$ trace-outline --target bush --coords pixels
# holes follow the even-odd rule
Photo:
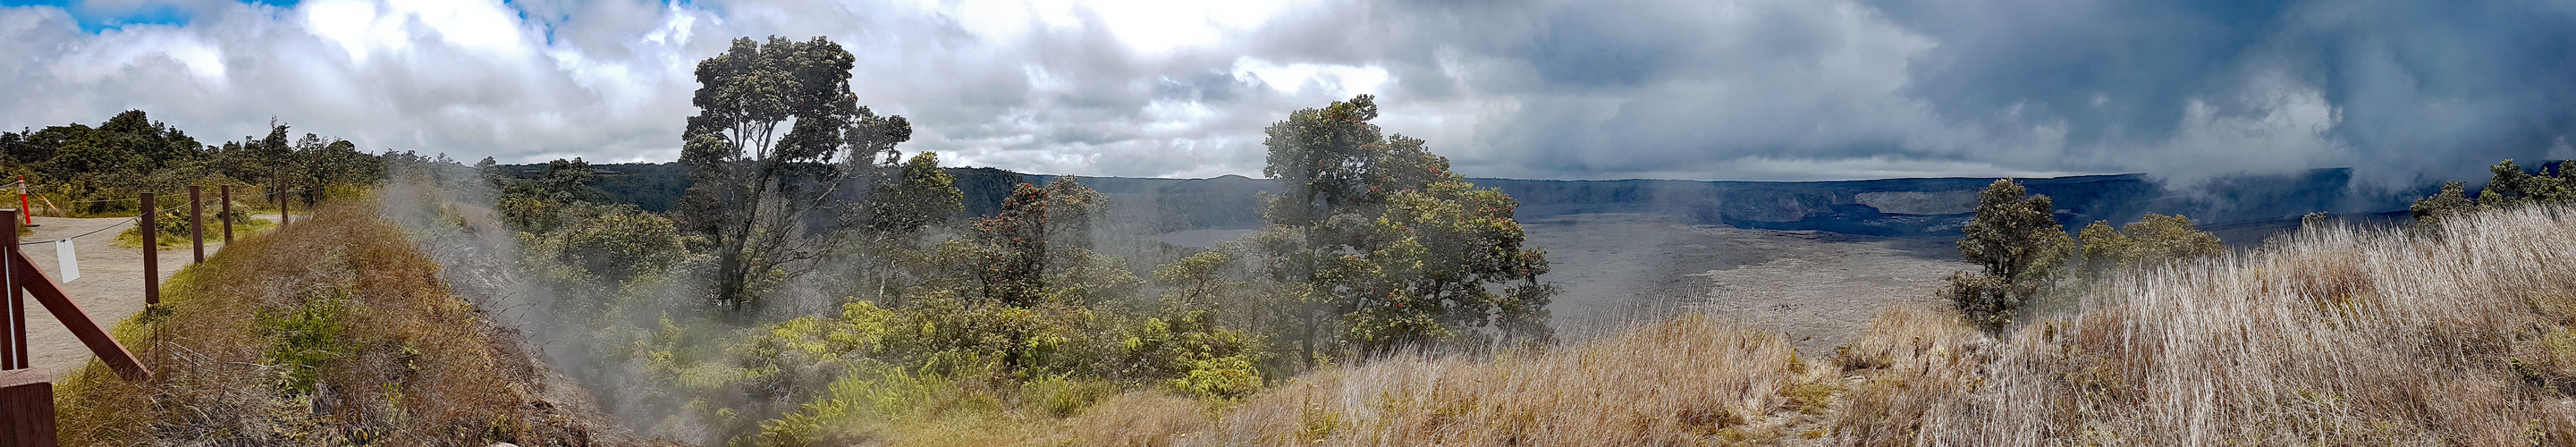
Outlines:
[[[2016,318],[2022,308],[2038,291],[2053,269],[2072,253],[2074,244],[2053,216],[2053,201],[2045,195],[2030,195],[2020,184],[2003,178],[1981,191],[1975,216],[1962,230],[1965,236],[1956,244],[1964,258],[1983,267],[1982,271],[1953,274],[1941,294],[1965,314],[1968,320],[1991,333],[1998,333]]]
[[[554,231],[543,234],[535,251],[559,265],[570,268],[589,279],[609,284],[621,284],[640,276],[655,273],[677,262],[686,255],[683,239],[669,220],[628,206],[575,205],[562,211],[565,225]]]
[[[2086,271],[2097,274],[2116,268],[2134,268],[2167,265],[2171,263],[2217,255],[2226,251],[2223,241],[2212,233],[2198,230],[2187,217],[2150,214],[2114,232],[2106,222],[2097,221],[2083,230],[2079,239],[2082,246],[2080,252]]]
[[[1220,327],[1212,323],[1212,315],[1205,312],[1188,312],[1170,317],[1144,319],[1142,323],[1127,327],[1129,334],[1121,344],[1121,376],[1144,380],[1158,380],[1168,388],[1193,396],[1217,398],[1241,397],[1262,389],[1265,374],[1255,365],[1268,361],[1270,354],[1260,348],[1265,345],[1257,336],[1248,332]]]
[[[2016,283],[1997,276],[1980,272],[1956,272],[1945,279],[1946,283],[1937,293],[1963,315],[1964,320],[1990,334],[1998,334],[2018,317],[2020,312],[2031,297],[2037,294],[2036,287],[2030,284]]]

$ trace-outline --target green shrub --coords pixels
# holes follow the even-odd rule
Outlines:
[[[1248,396],[1261,390],[1264,385],[1264,377],[1251,359],[1239,355],[1192,361],[1184,377],[1168,380],[1166,384],[1177,391],[1196,396],[1222,398],[1238,398]]]
[[[344,310],[346,291],[335,291],[323,296],[309,296],[299,300],[295,307],[276,312],[262,312],[257,320],[263,335],[273,341],[267,355],[279,374],[275,381],[278,388],[292,395],[305,395],[313,392],[324,364],[349,352],[351,348],[343,335],[347,327],[340,317]]]
[[[2086,227],[2080,234],[2080,255],[2086,271],[2098,273],[2115,268],[2132,268],[2160,265],[2212,256],[2225,252],[2223,241],[2212,233],[2198,230],[2188,218],[2180,215],[2171,216],[2148,214],[2140,220],[2113,231],[2107,222],[2098,221]]]
[[[1128,336],[1121,342],[1120,375],[1141,380],[1156,381],[1176,391],[1196,396],[1227,398],[1240,397],[1259,390],[1264,385],[1264,374],[1255,365],[1268,360],[1270,354],[1261,348],[1265,344],[1250,332],[1216,326],[1208,313],[1194,311],[1166,318],[1147,318],[1127,329]]]

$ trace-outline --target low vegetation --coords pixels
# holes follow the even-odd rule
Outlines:
[[[902,117],[876,116],[849,100],[847,73],[825,76],[849,55],[831,41],[744,40],[700,66],[700,113],[687,128],[683,161],[697,182],[673,213],[659,214],[605,201],[582,160],[557,160],[535,173],[502,173],[496,164],[408,163],[393,170],[402,206],[388,209],[429,237],[423,245],[476,252],[457,259],[508,259],[489,273],[494,302],[524,300],[525,320],[545,322],[542,337],[564,347],[551,359],[584,383],[601,384],[600,406],[650,436],[697,444],[803,445],[880,440],[909,444],[975,443],[1024,435],[1112,396],[1139,391],[1210,403],[1241,400],[1302,372],[1413,352],[1498,352],[1534,348],[1549,342],[1544,254],[1525,246],[1509,195],[1468,184],[1420,140],[1380,132],[1369,96],[1295,112],[1271,127],[1274,170],[1304,186],[1272,200],[1271,228],[1211,251],[1130,240],[1100,231],[1110,200],[1072,176],[1018,185],[986,216],[963,216],[963,194],[933,153],[904,155],[894,149],[911,131]],[[790,78],[790,98],[735,93]]]
[[[1541,351],[1508,351],[1486,356],[1408,355],[1305,375],[1239,403],[1215,405],[1165,399],[1150,394],[1123,396],[1068,421],[1069,428],[1042,441],[1071,445],[1683,445],[1749,443],[1820,438],[1833,397],[1846,389],[1833,363],[1800,358],[1782,335],[1735,327],[1706,315],[1688,315],[1584,343]]]
[[[1538,352],[1467,356],[1409,356],[1306,374],[1238,403],[1210,405],[1148,394],[1110,398],[1041,440],[1068,445],[1271,445],[1566,444],[2095,445],[2566,445],[2576,437],[2576,318],[2576,253],[2527,242],[2576,237],[2569,208],[2532,207],[2457,215],[2440,224],[2438,237],[2404,231],[2319,227],[2257,250],[2169,264],[2081,289],[2078,312],[2030,321],[1998,339],[1950,309],[1894,308],[1878,317],[1858,341],[1827,358],[1800,357],[1773,335],[1713,324],[1708,317],[1687,316],[1601,339]]]
[[[2421,228],[2434,226],[2443,220],[2463,213],[2479,210],[2505,209],[2523,205],[2561,203],[2576,201],[2576,175],[2565,171],[2564,162],[2541,164],[2538,176],[2527,172],[2509,158],[2489,167],[2492,175],[2487,185],[2473,195],[2466,190],[2464,181],[2447,181],[2437,193],[2415,202],[2409,210],[2415,226]]]
[[[157,373],[148,382],[124,382],[97,361],[68,373],[58,386],[59,425],[66,445],[346,445],[393,441],[403,444],[476,445],[505,442],[535,445],[577,445],[618,441],[600,431],[602,421],[571,406],[578,389],[546,380],[512,332],[495,324],[477,307],[450,294],[439,278],[439,265],[422,254],[400,231],[377,217],[374,203],[359,202],[323,207],[312,218],[275,233],[241,239],[203,263],[188,267],[165,284],[164,304],[115,325],[115,335]]]

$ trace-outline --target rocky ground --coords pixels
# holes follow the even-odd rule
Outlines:
[[[1606,332],[1640,321],[1658,321],[1680,311],[1700,311],[1748,325],[1787,333],[1803,353],[1825,353],[1855,337],[1880,310],[1893,304],[1930,301],[1945,275],[1971,266],[1958,259],[1948,240],[1921,238],[1881,238],[1809,231],[1774,231],[1679,223],[1663,216],[1640,214],[1585,214],[1523,221],[1531,245],[1546,250],[1554,270],[1544,278],[1565,287],[1551,307],[1561,335],[1575,339]]]

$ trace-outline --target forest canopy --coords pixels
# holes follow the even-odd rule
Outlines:
[[[382,181],[389,157],[415,162],[429,162],[413,153],[369,155],[347,141],[308,133],[295,138],[286,124],[272,123],[264,137],[247,136],[218,144],[204,144],[180,129],[149,119],[144,111],[129,109],[94,127],[78,123],[0,134],[0,173],[27,180],[39,215],[76,216],[136,213],[135,198],[139,192],[179,193],[188,185],[264,187],[283,184],[308,204],[336,194],[351,194]],[[237,198],[263,204],[278,200],[241,191]]]

